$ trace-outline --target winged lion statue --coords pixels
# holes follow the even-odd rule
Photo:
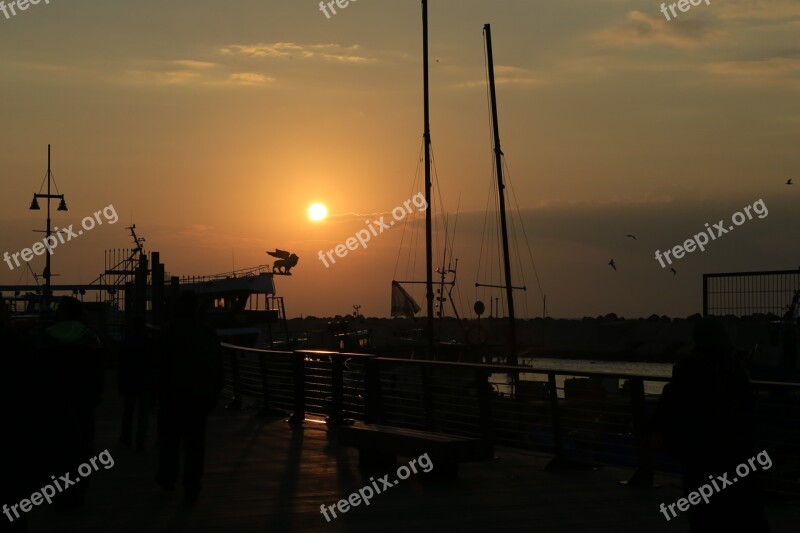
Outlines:
[[[277,249],[273,252],[269,251],[265,252],[271,256],[277,258],[273,265],[273,273],[288,275],[290,274],[290,269],[297,265],[299,258],[296,254],[286,251]]]

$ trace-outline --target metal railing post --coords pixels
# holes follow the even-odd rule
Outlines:
[[[555,372],[548,372],[549,396],[550,401],[551,421],[554,444],[554,457],[546,467],[548,469],[557,468],[565,465],[566,461],[564,453],[558,401],[558,394],[556,376]]]
[[[289,424],[298,426],[303,424],[305,417],[305,378],[305,353],[294,351],[292,357],[293,376],[294,386],[294,411],[288,420]]]
[[[493,389],[489,379],[489,374],[488,370],[482,368],[478,368],[475,375],[476,381],[477,395],[481,435],[488,448],[489,455],[494,456],[494,437],[491,400]]]
[[[434,396],[433,389],[434,375],[434,370],[432,366],[423,364],[421,369],[421,379],[424,409],[427,429],[434,432],[436,428],[436,422],[434,414]]]
[[[653,479],[652,452],[650,442],[650,434],[647,421],[644,387],[643,378],[633,376],[629,381],[632,420],[636,443],[637,469],[626,484],[630,486],[643,487],[653,487]]]
[[[238,360],[238,352],[234,349],[229,350],[231,365],[231,374],[233,397],[226,407],[226,409],[241,409],[242,403],[242,390],[241,383]]]
[[[380,359],[373,357],[367,357],[365,361],[364,404],[364,410],[365,422],[369,424],[379,424],[383,421],[382,402],[382,390],[380,376]]]
[[[336,426],[342,424],[343,420],[343,368],[344,370],[343,357],[339,354],[331,354],[331,373],[332,371],[330,412],[326,419],[326,424]]]
[[[270,405],[270,392],[267,375],[266,353],[260,352],[258,356],[263,400],[263,404],[260,413],[262,416],[272,412]]]

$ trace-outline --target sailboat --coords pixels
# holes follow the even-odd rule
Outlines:
[[[509,366],[517,366],[517,349],[516,322],[513,291],[515,287],[512,283],[507,224],[502,160],[503,154],[501,147],[499,131],[493,55],[490,24],[485,24],[484,31],[486,42],[486,47],[493,130],[494,150],[496,168],[502,243],[503,247],[504,284],[500,287],[505,290],[509,323],[509,345],[506,359]]]
[[[426,326],[424,330],[427,349],[426,353],[428,358],[434,358],[436,338],[434,327],[433,252],[432,242],[431,149],[429,82],[428,4],[426,0],[422,0],[423,44],[423,131],[424,153],[424,193],[427,206],[425,210],[425,232],[426,254],[425,266],[426,276],[425,284],[426,304]],[[414,299],[403,287],[402,283],[422,283],[418,281],[400,281],[392,280],[392,317],[401,316],[412,317],[421,309]],[[440,307],[443,300],[443,296],[440,291]],[[441,285],[452,282],[445,282],[443,275]]]
[[[436,315],[434,311],[434,282],[432,232],[431,169],[431,144],[429,86],[428,7],[428,0],[422,0],[423,30],[423,132],[424,154],[425,194],[427,205],[425,212],[426,279],[425,283],[426,305],[426,326],[423,330],[426,338],[428,358],[435,358],[437,354],[437,346],[434,322]],[[499,204],[500,221],[503,255],[504,278],[502,285],[482,284],[475,283],[478,286],[504,289],[509,323],[509,333],[505,360],[510,365],[517,365],[517,345],[516,322],[513,291],[525,287],[515,287],[512,282],[504,190],[502,158],[503,154],[500,143],[491,33],[490,25],[486,24],[483,29],[485,34],[492,116],[492,124]],[[413,298],[403,287],[403,283],[423,283],[419,281],[401,281],[392,280],[392,316],[413,317],[421,308]],[[443,265],[435,270],[441,277],[438,300],[439,316],[442,314],[444,301],[444,286],[449,285],[451,292],[455,282],[455,270],[445,269]],[[446,273],[453,273],[453,280],[445,282]],[[483,307],[482,302],[476,302],[476,311]],[[461,345],[464,352],[470,351],[468,345]],[[465,336],[470,342],[470,331],[465,331]]]

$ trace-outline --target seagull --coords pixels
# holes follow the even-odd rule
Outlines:
[[[793,184],[792,179],[791,177],[790,179],[788,179],[786,183],[787,185],[791,185]]]
[[[631,234],[627,234],[626,236],[632,238],[633,240],[637,240],[635,236]]]
[[[616,271],[617,270],[614,259],[612,258],[608,264]]]
[[[670,270],[673,274],[673,276],[677,274],[677,271],[673,268],[671,266]]]

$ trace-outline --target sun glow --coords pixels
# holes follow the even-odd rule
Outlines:
[[[308,209],[308,214],[309,218],[313,221],[319,221],[324,220],[327,216],[327,208],[322,203],[316,203],[311,205]]]

